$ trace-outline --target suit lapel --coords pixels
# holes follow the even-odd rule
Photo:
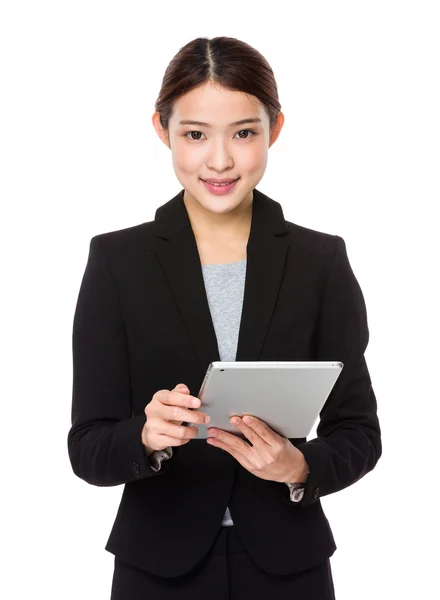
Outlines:
[[[236,357],[236,361],[259,360],[270,325],[271,320],[282,279],[288,247],[288,231],[280,204],[255,189],[253,190],[252,219],[247,248],[247,265],[243,305]],[[155,251],[171,290],[189,337],[200,360],[206,363],[220,360],[218,346],[205,289],[201,264],[196,241],[183,199],[184,189],[174,197],[156,210],[154,225]]]

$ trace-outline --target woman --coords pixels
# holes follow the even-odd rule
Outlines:
[[[235,38],[194,39],[179,51],[166,70],[152,122],[160,138],[171,150],[174,170],[184,189],[157,210],[154,221],[93,237],[75,311],[73,331],[73,382],[72,425],[67,439],[73,472],[93,486],[126,485],[106,549],[115,555],[111,600],[210,598],[214,600],[262,597],[320,600],[335,598],[329,558],[337,548],[319,498],[349,486],[373,469],[382,453],[376,401],[364,356],[369,336],[363,295],[349,264],[344,239],[285,221],[280,204],[255,188],[264,175],[270,146],[276,141],[284,122],[273,72],[261,53]],[[315,439],[282,438],[256,417],[249,425],[240,418],[235,425],[243,437],[211,428],[208,440],[193,439],[206,415],[196,397],[209,363],[218,360],[340,360],[345,366],[322,410]]]

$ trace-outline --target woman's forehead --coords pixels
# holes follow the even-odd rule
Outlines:
[[[264,108],[257,98],[243,92],[216,87],[206,84],[186,93],[175,101],[172,119],[177,127],[181,121],[194,121],[202,123],[206,126],[231,127],[245,119],[259,119],[262,124],[264,120]]]

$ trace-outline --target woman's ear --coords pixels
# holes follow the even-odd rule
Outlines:
[[[280,133],[284,123],[284,114],[280,111],[277,116],[277,120],[276,122],[272,127],[270,131],[270,135],[269,148],[276,141]]]
[[[164,144],[170,149],[171,149],[171,145],[170,144],[168,135],[168,131],[163,128],[160,122],[160,115],[158,111],[156,111],[152,116],[152,123],[159,137]]]

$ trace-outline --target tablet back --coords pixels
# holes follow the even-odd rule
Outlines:
[[[259,418],[280,435],[287,438],[307,438],[343,367],[343,363],[338,361],[215,361],[210,364],[198,395],[202,402],[199,410],[210,415],[212,421],[208,425],[199,424],[196,439],[207,439],[209,427],[216,427],[243,437],[241,431],[229,422],[230,416],[250,414]]]

